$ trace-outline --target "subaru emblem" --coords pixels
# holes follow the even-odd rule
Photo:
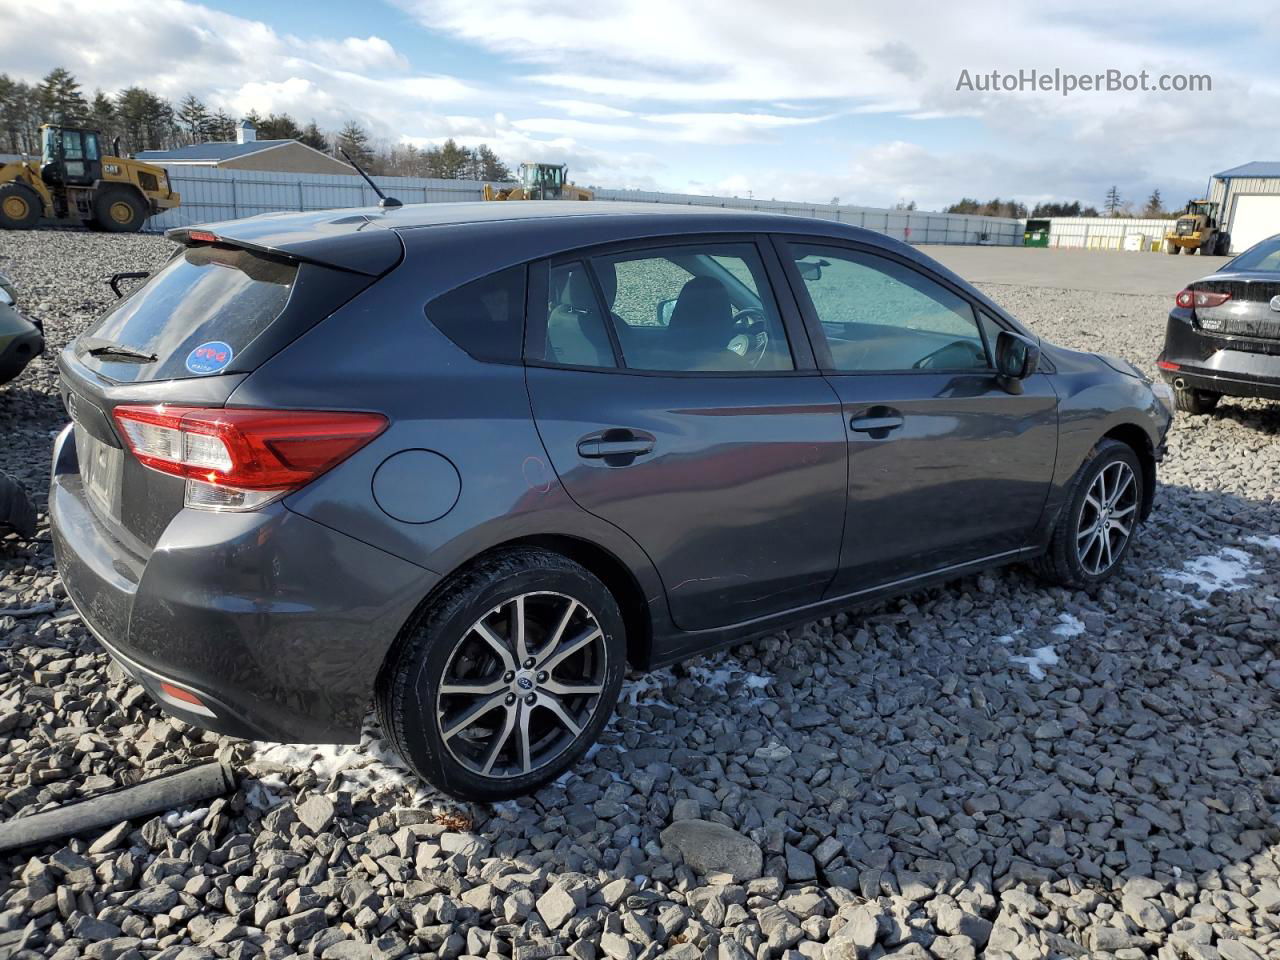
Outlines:
[[[533,685],[533,681],[529,678],[525,676],[518,677],[517,683],[521,688],[527,690],[532,689]]]

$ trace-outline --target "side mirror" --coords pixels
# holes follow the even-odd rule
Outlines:
[[[829,265],[829,261],[821,259],[815,260],[804,260],[796,261],[796,266],[801,278],[806,281],[815,281],[820,279],[822,275],[822,267]]]
[[[1039,365],[1040,350],[1037,344],[1027,338],[1009,331],[1001,331],[997,337],[995,350],[996,356],[995,360],[997,373],[1008,388],[1016,384],[1020,393],[1021,387],[1020,382],[1033,374]]]
[[[677,301],[676,297],[656,303],[656,320],[659,326],[669,326]]]

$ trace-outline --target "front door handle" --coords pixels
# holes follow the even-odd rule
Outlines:
[[[633,458],[652,452],[655,444],[655,437],[629,430],[613,429],[583,437],[576,446],[579,456],[589,459]]]
[[[850,427],[853,431],[868,434],[874,439],[884,439],[889,433],[902,427],[904,423],[904,418],[900,412],[892,408],[880,406],[870,408],[864,415],[852,418],[850,422]]]

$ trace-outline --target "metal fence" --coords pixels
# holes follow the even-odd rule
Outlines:
[[[757,210],[789,215],[833,220],[854,225],[915,244],[970,244],[1021,245],[1025,221],[1018,219],[873,208],[848,205],[814,204],[643,191],[602,189],[594,191],[597,199],[623,201],[680,204]]]
[[[317,210],[374,205],[378,198],[359,176],[263,172],[167,164],[171,186],[182,195],[181,206],[150,219],[144,229],[157,233],[172,227],[232,219],[271,212]],[[916,244],[976,244],[1010,245],[1022,243],[1022,220],[848,206],[824,205],[625,190],[595,190],[597,200],[685,204],[758,210],[841,221]],[[476,181],[394,177],[374,177],[380,187],[405,203],[480,200],[484,183]]]
[[[165,164],[171,186],[181,194],[181,205],[149,220],[145,228],[149,232],[161,232],[172,227],[234,219],[272,212],[320,210],[375,205],[379,198],[359,176],[267,172]],[[384,191],[406,203],[481,200],[483,184],[473,181],[394,177],[374,177],[375,181]]]
[[[1124,250],[1133,249],[1152,252],[1161,250],[1165,234],[1172,231],[1176,220],[1112,218],[1106,217],[1082,218],[1050,218],[1049,246],[1054,247],[1095,249],[1100,250]]]

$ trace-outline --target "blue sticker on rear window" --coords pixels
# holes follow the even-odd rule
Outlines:
[[[186,369],[195,374],[213,374],[221,371],[229,365],[234,355],[232,347],[225,342],[217,341],[211,341],[202,344],[193,349],[188,355],[185,362]]]

